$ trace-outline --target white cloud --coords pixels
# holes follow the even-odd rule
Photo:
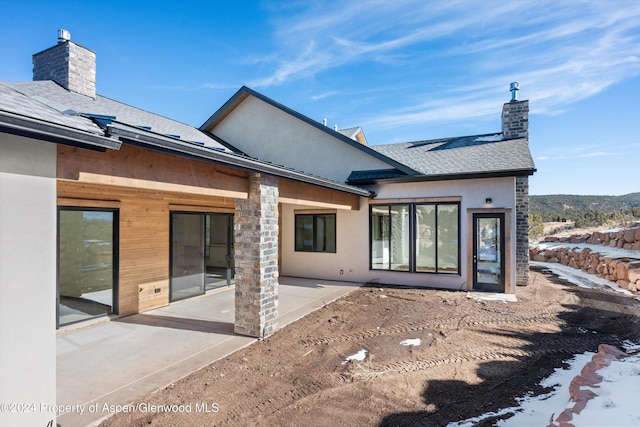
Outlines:
[[[340,92],[336,91],[330,91],[312,96],[311,95],[311,99],[314,101],[317,101],[323,99],[337,95]]]
[[[603,151],[597,151],[595,152],[585,153],[578,156],[576,157],[580,158],[599,157],[611,155],[615,154]]]
[[[603,148],[608,144],[590,144],[578,146],[557,148],[549,151],[543,155],[536,156],[536,160],[546,161],[544,160],[561,161],[584,158],[590,158],[610,156],[617,156],[621,154],[620,152],[614,153]]]
[[[369,1],[345,0],[338,3],[306,3],[285,21],[274,21],[279,48],[268,57],[271,71],[250,83],[256,87],[284,84],[335,70],[351,70],[363,64],[385,63],[390,80],[402,80],[406,74],[413,78],[424,71],[425,79],[406,91],[394,93],[409,107],[381,112],[379,116],[365,118],[367,122],[390,126],[483,117],[495,112],[495,106],[508,99],[508,83],[518,80],[522,83],[521,98],[531,99],[532,114],[560,114],[570,105],[599,93],[611,86],[640,74],[640,2],[611,3],[594,0],[577,3],[545,0],[511,2],[507,3],[466,1],[438,2],[410,1]],[[359,85],[358,76],[353,74],[353,86]],[[347,91],[334,87],[326,93]],[[411,104],[413,98],[430,101]]]

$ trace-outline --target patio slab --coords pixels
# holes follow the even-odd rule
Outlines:
[[[59,406],[70,405],[70,411],[58,416],[57,423],[63,427],[95,425],[113,413],[114,406],[128,404],[148,393],[160,389],[209,364],[255,342],[255,338],[233,334],[235,288],[230,287],[154,310],[62,333],[57,336],[57,400]],[[360,286],[360,283],[322,281],[281,276],[279,290],[279,329],[291,323]]]

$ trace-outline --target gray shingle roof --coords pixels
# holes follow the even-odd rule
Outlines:
[[[28,82],[4,83],[9,87],[25,95],[33,100],[38,101],[54,110],[61,112],[72,110],[78,113],[84,113],[115,116],[117,121],[129,125],[139,127],[150,127],[153,132],[161,134],[179,136],[181,140],[202,143],[208,147],[229,151],[230,150],[203,132],[191,126],[105,97],[97,95],[95,99],[69,91],[52,81],[31,81]]]
[[[246,170],[264,172],[277,176],[367,197],[373,196],[370,191],[315,175],[241,155],[229,149],[211,136],[191,126],[100,96],[94,99],[68,91],[52,81],[43,81],[8,83],[0,82],[0,128],[4,133],[27,132],[30,137],[43,138],[52,142],[75,143],[103,148],[118,149],[123,140],[150,148],[171,153],[233,166]]]
[[[359,127],[351,127],[353,128],[338,129],[337,132],[338,132],[349,138],[354,139],[355,139],[356,134],[362,129]]]
[[[503,140],[501,133],[449,138],[394,144],[371,146],[371,148],[427,176],[470,175],[500,173],[526,173],[530,174],[536,169],[529,148],[527,140],[522,138],[517,139]]]
[[[102,129],[90,120],[82,117],[64,114],[60,111],[50,106],[38,97],[34,97],[28,96],[19,90],[14,88],[12,84],[8,84],[0,81],[0,110],[10,112],[24,117],[37,118],[43,121],[99,135],[103,134]]]

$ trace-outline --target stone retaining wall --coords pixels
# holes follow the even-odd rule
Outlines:
[[[582,243],[608,246],[629,250],[640,250],[640,227],[632,228],[610,232],[595,232],[582,235],[576,235],[565,237],[545,237],[545,242],[557,242]]]
[[[531,245],[529,249],[529,256],[532,261],[558,263],[587,272],[616,283],[621,288],[635,292],[640,290],[640,260],[635,251],[640,250],[640,227],[605,233],[596,232],[591,234],[558,238],[554,237],[546,237],[544,242],[553,243],[568,243],[568,245],[549,248]],[[598,253],[597,249],[585,248],[571,248],[570,244],[580,244],[601,245],[630,251],[628,257],[621,256],[616,258]]]

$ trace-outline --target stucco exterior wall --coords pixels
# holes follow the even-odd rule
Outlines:
[[[511,208],[511,236],[515,236],[515,177],[480,179],[382,185],[370,188],[377,192],[376,200],[451,197],[460,197],[460,275],[419,274],[369,270],[369,200],[361,198],[361,209],[357,211],[337,210],[337,232],[336,253],[318,253],[296,252],[294,248],[295,231],[294,222],[295,211],[303,208],[299,206],[284,205],[282,209],[282,275],[323,279],[362,282],[373,281],[383,283],[400,284],[451,289],[467,289],[467,255],[472,249],[466,245],[468,234],[472,232],[467,225],[467,209],[498,208]],[[511,269],[510,282],[515,284],[515,269]],[[515,241],[511,246],[511,259],[515,259]],[[487,197],[492,199],[491,207],[485,204]]]
[[[14,406],[15,412],[0,410],[0,426],[38,426],[55,425],[55,413],[51,410],[56,401],[56,204],[56,145],[0,133],[0,404],[34,405],[25,407]]]
[[[391,166],[334,137],[299,120],[264,102],[249,96],[213,130],[214,134],[253,157],[278,164],[295,167],[296,169],[340,182],[344,182],[352,170],[379,169],[387,169]]]

